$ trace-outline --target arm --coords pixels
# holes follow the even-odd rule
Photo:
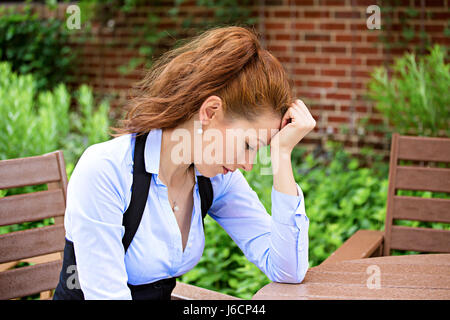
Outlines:
[[[295,184],[296,191],[300,195],[296,196],[280,193],[272,187],[272,217],[268,214],[258,198],[257,194],[253,191],[240,171],[236,170],[235,172],[227,174],[217,188],[217,196],[208,214],[221,225],[243,252],[249,261],[255,264],[271,281],[289,283],[300,283],[303,279],[308,268],[308,233],[309,221],[306,216],[302,190]]]
[[[94,146],[87,149],[79,161],[68,184],[66,216],[66,235],[73,241],[77,265],[77,270],[80,286],[84,294],[85,299],[131,299],[131,292],[127,285],[127,274],[124,259],[124,252],[122,241],[124,230],[122,223],[123,214],[126,203],[120,190],[125,189],[124,182],[116,165],[102,152]]]
[[[292,171],[291,158],[291,154],[293,149],[301,139],[305,136],[315,127],[316,123],[305,104],[300,100],[296,100],[283,117],[281,123],[281,129],[271,140],[271,157],[273,173],[273,183],[274,187],[277,191],[292,195],[298,195],[295,186],[295,182]]]
[[[249,260],[268,276],[270,280],[278,282],[299,283],[303,280],[308,268],[308,235],[309,221],[306,216],[303,193],[293,177],[291,161],[291,153],[294,147],[316,124],[306,106],[298,99],[281,119],[281,130],[271,139],[271,156],[273,172],[272,203],[272,218],[267,214],[256,194],[250,187],[240,171],[233,172],[222,195],[220,195],[211,208],[210,214],[227,232],[241,249]]]

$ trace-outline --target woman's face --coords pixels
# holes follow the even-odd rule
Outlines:
[[[211,119],[211,114],[207,114],[203,116],[210,117],[202,126],[203,131],[201,134],[194,129],[194,162],[197,169],[203,176],[210,177],[220,174],[225,174],[240,168],[247,171],[251,170],[259,148],[269,145],[272,138],[278,131],[281,125],[281,117],[273,114],[264,114],[251,121],[241,118],[231,120],[224,117],[221,108],[214,110],[214,115]],[[200,119],[202,119],[202,115],[200,110]],[[200,121],[196,125],[200,127]]]

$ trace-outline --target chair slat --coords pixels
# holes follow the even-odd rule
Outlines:
[[[4,189],[43,184],[54,181],[57,181],[61,179],[59,169],[56,152],[55,152],[41,156],[13,159],[0,161],[0,189]]]
[[[46,254],[63,250],[65,233],[64,225],[60,224],[58,225],[54,225],[20,231],[0,235],[0,263],[12,261]]]
[[[65,201],[62,189],[55,189],[57,190],[35,192],[31,193],[8,196],[0,199],[0,226],[39,220],[51,217],[62,216],[64,215],[65,207]]]
[[[446,162],[450,162],[450,139],[444,138],[421,137],[405,136],[399,136],[398,155],[398,159],[409,160],[423,161]]]
[[[407,250],[411,250],[423,252],[428,252],[443,253],[450,252],[450,231],[446,230],[423,228],[416,228],[400,226],[392,226],[391,231],[391,242],[390,249]]]
[[[415,190],[420,190],[438,192],[450,192],[450,170],[443,168],[430,168],[411,166],[398,166],[396,172],[395,187],[396,189]]]
[[[439,222],[450,223],[450,199],[428,198],[423,198],[407,196],[394,196],[394,202],[393,219],[414,220],[420,221]]]
[[[0,299],[3,300],[26,296],[48,290],[56,288],[59,279],[59,275],[62,265],[62,260],[54,261],[47,263],[24,267],[6,271],[0,273]]]

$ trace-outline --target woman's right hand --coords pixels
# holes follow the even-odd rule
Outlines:
[[[297,144],[316,126],[316,122],[306,106],[301,100],[297,99],[287,111],[282,118],[280,131],[271,139],[271,148],[283,153],[284,152],[290,153]]]

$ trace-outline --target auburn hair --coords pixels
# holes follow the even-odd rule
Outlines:
[[[190,119],[199,109],[206,98],[214,94],[221,98],[224,115],[230,118],[243,117],[250,120],[267,111],[283,116],[290,106],[292,98],[291,90],[286,73],[279,61],[268,51],[262,47],[255,33],[246,27],[234,26],[212,28],[196,36],[179,47],[165,52],[152,66],[143,79],[134,86],[135,94],[131,96],[128,105],[129,110],[124,120],[121,120],[121,128],[111,128],[118,133],[112,136],[134,133],[144,133],[156,128],[172,128]]]

